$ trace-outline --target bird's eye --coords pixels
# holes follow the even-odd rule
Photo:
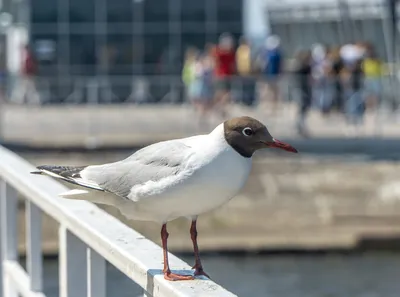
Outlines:
[[[247,127],[245,128],[244,128],[242,132],[244,134],[242,135],[249,136],[253,135],[253,133],[254,133],[252,129],[248,127]]]

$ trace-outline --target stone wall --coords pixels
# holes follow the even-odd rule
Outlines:
[[[199,217],[199,232],[201,248],[205,250],[245,250],[290,249],[352,248],[364,237],[381,238],[400,238],[400,188],[399,181],[400,163],[389,161],[366,161],[355,157],[337,156],[313,156],[297,155],[289,157],[285,154],[265,154],[257,157],[249,180],[243,191],[228,204],[213,212]],[[21,154],[35,165],[44,164],[80,165],[101,163],[121,159],[127,155],[118,153],[94,153],[89,155],[79,154]],[[189,224],[186,220],[177,220],[170,223],[169,230],[171,234],[171,247],[175,250],[191,250],[191,244],[188,232]],[[153,223],[129,222],[110,206],[107,210],[155,241],[159,242],[159,226]]]

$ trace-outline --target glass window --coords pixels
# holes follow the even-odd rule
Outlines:
[[[38,70],[40,75],[44,75],[48,73],[61,61],[60,56],[57,49],[57,34],[33,34],[31,37],[31,44],[33,52],[38,62],[39,66]]]
[[[207,39],[205,32],[202,33],[184,33],[182,36],[182,45],[183,53],[187,48],[192,47],[194,47],[202,51],[205,47],[206,43],[211,41]]]
[[[172,1],[170,0],[142,0],[142,1],[144,8],[144,21],[147,23],[168,23],[169,19],[169,1]]]
[[[95,0],[69,0],[69,20],[71,23],[94,22],[95,20]]]
[[[180,18],[182,22],[200,22],[204,23],[206,20],[206,13],[205,0],[192,1],[182,0],[181,1],[181,18]]]
[[[54,0],[35,0],[31,2],[33,4],[30,6],[31,14],[31,21],[33,24],[38,23],[56,23],[57,21],[57,15],[58,11],[57,7],[58,1]]]
[[[144,60],[145,64],[149,66],[152,70],[156,72],[160,71],[160,67],[162,63],[164,63],[167,57],[167,53],[169,49],[169,34],[167,32],[160,34],[153,34],[144,36]]]
[[[96,60],[95,43],[95,38],[93,35],[81,34],[70,34],[69,47],[70,63],[72,67],[73,74],[82,75],[92,75],[94,72]]]
[[[242,0],[220,0],[218,1],[217,2],[217,18],[218,22],[230,22],[234,20],[240,23],[242,22]]]
[[[182,23],[181,30],[184,33],[197,33],[197,34],[205,32],[207,28],[205,23],[203,22],[185,22],[187,23]]]
[[[132,0],[117,0],[119,1],[111,0],[99,0],[101,1],[105,1],[106,2],[106,6],[107,22],[110,23],[128,23],[132,22],[133,17],[134,13],[133,9],[134,9],[136,2]],[[140,8],[140,3],[139,6]]]

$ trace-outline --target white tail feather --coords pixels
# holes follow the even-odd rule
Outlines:
[[[90,190],[77,189],[73,189],[66,192],[59,194],[60,197],[68,199],[80,200],[84,200],[92,202],[97,204],[101,204],[114,206],[118,203],[119,197],[109,193],[105,192],[96,191]]]
[[[59,196],[63,198],[74,199],[83,200],[87,200],[87,198],[81,196],[85,196],[90,193],[86,190],[75,189],[59,194]]]

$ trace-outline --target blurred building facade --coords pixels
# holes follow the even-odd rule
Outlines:
[[[390,10],[397,10],[397,15],[400,15],[400,4],[393,5],[396,1],[390,0],[287,0],[278,2],[268,1],[267,6],[268,20],[270,25],[271,31],[280,36],[282,41],[282,46],[287,54],[292,55],[296,50],[301,49],[308,48],[315,43],[322,43],[331,46],[353,42],[366,41],[375,45],[380,56],[390,60],[390,56],[395,54],[391,50],[399,39],[395,39],[393,34],[390,33],[390,27],[395,25],[391,19]],[[391,3],[394,7],[390,8]]]
[[[29,30],[30,40],[43,65],[43,71],[53,72],[55,67],[61,72],[65,71],[73,75],[88,75],[101,74],[120,75],[180,73],[181,58],[186,47],[191,46],[203,47],[208,42],[214,42],[220,33],[228,31],[236,35],[242,34],[242,0],[223,0],[219,1],[209,0],[190,1],[176,0],[65,0],[31,0],[13,11],[13,15],[18,15],[24,5],[25,18],[17,20],[26,24]],[[28,0],[19,0],[20,4]]]

